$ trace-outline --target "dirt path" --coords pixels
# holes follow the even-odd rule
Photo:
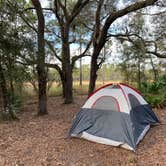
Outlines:
[[[0,166],[48,166],[118,166],[155,166],[166,166],[166,110],[157,110],[156,113],[164,125],[153,127],[148,133],[138,147],[136,153],[120,148],[93,143],[85,140],[77,139],[66,139],[67,132],[70,127],[73,117],[85,100],[85,96],[80,96],[75,99],[75,104],[69,106],[63,105],[60,97],[52,98],[49,99],[48,104],[49,115],[42,117],[35,117],[36,109],[36,102],[30,102],[24,106],[25,111],[20,114],[20,122],[6,122],[0,125]]]

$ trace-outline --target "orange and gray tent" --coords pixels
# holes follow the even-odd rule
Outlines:
[[[109,84],[102,87],[98,89],[90,96],[77,114],[70,129],[69,134],[70,137],[77,137],[87,139],[87,140],[99,143],[104,144],[115,146],[119,146],[127,149],[135,151],[137,145],[142,139],[145,135],[149,129],[151,125],[155,125],[159,123],[158,119],[154,113],[151,108],[139,92],[135,89],[126,84],[119,83],[117,84]]]

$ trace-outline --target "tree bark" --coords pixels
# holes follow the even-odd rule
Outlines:
[[[15,57],[12,56],[8,57],[8,63],[9,77],[10,91],[10,95],[12,102],[14,99],[14,84],[12,72],[14,72],[11,70],[14,70],[14,66],[13,61],[14,63],[14,58]]]
[[[79,85],[82,87],[83,74],[82,71],[82,58],[80,58],[80,74]],[[80,55],[82,52],[82,43],[80,41]],[[81,39],[80,38],[80,40],[81,40]]]
[[[139,63],[141,63],[139,59],[138,61],[138,65],[137,68],[138,66],[137,70],[138,68],[137,79],[137,86],[140,91],[141,87],[141,64]]]
[[[69,36],[69,27],[68,23],[65,23],[61,30],[62,42],[62,70],[64,78],[63,77],[63,82],[62,82],[64,90],[63,89],[64,101],[65,104],[69,104],[73,102],[73,95],[72,91],[73,87],[72,68],[70,60],[70,53]]]
[[[98,68],[96,60],[97,61],[96,59],[92,57],[91,63],[90,78],[89,88],[88,95],[92,94],[95,88],[95,85],[97,77],[97,74]]]
[[[95,46],[93,52],[92,56],[91,61],[90,78],[89,87],[88,95],[92,95],[91,94],[94,90],[95,89],[95,85],[97,78],[97,72],[99,68],[97,61],[98,56],[102,48],[102,46],[97,48]]]
[[[3,104],[3,108],[2,115],[5,120],[8,119],[8,115],[10,115],[10,119],[11,118],[14,120],[18,120],[17,116],[16,115],[12,110],[11,108],[9,99],[8,94],[6,80],[4,74],[3,69],[1,65],[1,62],[0,65],[0,86],[2,93]]]
[[[155,68],[151,54],[148,56],[150,56],[150,60],[152,68],[154,75],[154,80],[156,81],[158,77],[158,72]]]
[[[60,81],[62,82],[62,96],[64,99],[66,95],[65,94],[65,81],[64,80]]]
[[[38,47],[37,64],[38,83],[39,94],[38,98],[39,100],[38,111],[38,115],[43,115],[48,113],[47,110],[47,96],[46,92],[47,86],[47,73],[45,67],[45,42],[44,37],[45,21],[41,5],[39,0],[32,0],[32,2],[35,8],[37,14],[38,22],[38,28],[37,37]]]
[[[2,95],[3,103],[3,111],[5,114],[8,109],[9,101],[7,95],[7,89],[6,82],[3,71],[1,64],[0,65],[0,83]]]

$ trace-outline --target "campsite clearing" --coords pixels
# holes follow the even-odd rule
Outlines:
[[[74,116],[86,100],[86,96],[80,96],[75,99],[75,104],[69,105],[63,105],[61,97],[50,97],[48,100],[48,105],[49,115],[38,117],[35,116],[37,105],[37,100],[28,101],[24,106],[24,111],[19,114],[20,118],[20,122],[6,122],[0,123],[0,165],[11,166],[11,165],[18,166],[31,166],[35,165],[52,166],[87,166],[85,165],[100,166],[120,165],[129,166],[163,166],[166,162],[166,109],[158,110],[154,111],[163,124],[152,128],[151,128],[141,143],[139,144],[135,153],[124,149],[106,145],[99,144],[81,139],[70,139],[66,138],[67,133],[72,123]]]

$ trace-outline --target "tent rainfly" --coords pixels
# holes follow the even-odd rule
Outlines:
[[[98,89],[90,96],[77,114],[75,118],[71,128],[69,132],[69,137],[77,137],[86,139],[95,142],[115,146],[119,146],[131,150],[136,151],[136,146],[143,138],[149,129],[151,125],[154,125],[159,123],[158,119],[148,104],[137,90],[131,87],[126,84],[119,83],[117,84],[108,84]]]

